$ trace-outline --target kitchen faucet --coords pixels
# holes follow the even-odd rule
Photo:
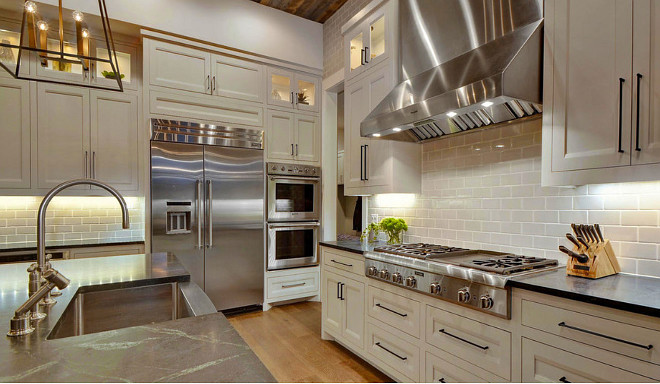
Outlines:
[[[56,287],[64,290],[70,281],[53,269],[45,252],[45,230],[46,212],[49,204],[54,197],[63,190],[73,186],[84,184],[103,188],[115,197],[121,206],[122,214],[122,229],[129,229],[129,212],[125,201],[119,192],[109,185],[100,181],[91,179],[74,179],[60,184],[47,193],[41,203],[38,211],[37,226],[37,263],[32,265],[28,268],[29,278],[29,299],[16,311],[15,316],[11,320],[11,327],[8,336],[18,336],[31,333],[34,329],[29,321],[46,318],[46,314],[39,311],[39,302],[47,306],[57,302],[50,297],[51,290]]]

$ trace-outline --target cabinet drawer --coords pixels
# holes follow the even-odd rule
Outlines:
[[[420,358],[420,349],[411,342],[409,342],[376,325],[371,322],[367,322],[367,352],[402,375],[410,379],[409,381],[417,382],[419,380]]]
[[[114,256],[127,255],[140,254],[144,253],[144,245],[140,244],[135,245],[121,246],[103,246],[91,248],[74,248],[69,251],[69,257],[73,259],[89,258],[94,257],[99,257]]]
[[[323,261],[325,265],[329,266],[358,275],[362,276],[366,275],[365,274],[364,260],[357,260],[353,258],[343,255],[339,252],[337,252],[324,248],[323,253]]]
[[[426,354],[426,374],[425,381],[429,383],[433,382],[438,383],[463,383],[486,382],[485,380],[464,369],[457,366],[428,352]]]
[[[411,335],[417,338],[420,338],[420,320],[421,306],[420,302],[371,286],[368,286],[368,315]]]
[[[511,334],[506,331],[427,305],[426,326],[426,341],[436,347],[476,365],[505,379],[509,380],[511,375]]]
[[[269,278],[267,279],[268,293],[268,299],[280,298],[294,296],[300,296],[306,294],[315,295],[318,290],[318,272],[309,272],[294,275],[282,276]]]
[[[525,338],[522,338],[522,382],[557,382],[561,381],[568,382],[651,382],[651,379],[593,360]]]
[[[212,96],[193,96],[178,94],[172,94],[155,91],[150,91],[150,112],[153,114],[198,119],[222,123],[230,123],[261,127],[263,126],[263,108],[258,106],[243,104],[238,102],[230,101]]]
[[[523,325],[620,354],[660,365],[660,331],[658,331],[600,317],[564,309],[527,300],[522,300],[522,321]]]

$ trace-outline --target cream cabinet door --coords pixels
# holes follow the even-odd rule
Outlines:
[[[25,81],[6,78],[0,78],[0,115],[3,121],[0,125],[0,133],[3,139],[0,144],[0,188],[30,188],[30,161],[31,157],[30,140],[30,109],[29,82]]]
[[[211,54],[203,51],[155,40],[147,40],[149,45],[149,55],[148,59],[149,65],[149,83],[153,85],[200,93],[211,93],[211,80],[210,76],[211,68]]]
[[[136,191],[138,187],[138,101],[136,95],[104,91],[92,91],[90,95],[91,107],[91,177],[107,183],[120,190],[127,191]]]
[[[324,329],[331,332],[336,336],[340,336],[342,329],[343,303],[340,297],[340,277],[336,274],[325,271],[323,271],[324,277],[323,286],[324,292],[322,312]]]
[[[361,348],[364,348],[365,332],[364,328],[365,310],[365,291],[364,284],[347,278],[342,278],[340,283],[344,284],[340,288],[340,295],[343,301],[343,316],[342,334],[344,339]]]
[[[378,186],[385,185],[391,182],[391,173],[390,154],[391,142],[377,139],[365,139],[365,154],[366,162],[365,166],[366,186]],[[391,66],[385,65],[367,76],[365,81],[368,92],[368,104],[367,114],[374,110],[378,105],[388,94],[394,86]],[[360,128],[358,124],[355,128],[359,133]]]
[[[367,44],[367,33],[365,30],[364,23],[360,23],[352,28],[343,37],[344,42],[343,46],[347,50],[344,55],[345,80],[347,81],[364,72],[366,64],[364,60],[365,54],[365,48]]]
[[[249,61],[216,54],[212,55],[212,78],[211,85],[213,94],[226,97],[242,100],[258,102],[263,102],[264,98],[264,88],[263,65]]]
[[[321,137],[319,118],[315,116],[296,114],[295,117],[295,158],[300,161],[314,163],[319,163],[321,149],[320,147]]]
[[[305,111],[318,112],[320,103],[320,82],[318,77],[301,74],[296,74],[294,80],[295,96],[294,96],[296,108],[299,110]]]
[[[360,81],[351,84],[346,88],[344,93],[345,101],[345,126],[344,130],[345,150],[344,173],[344,183],[346,188],[358,188],[363,186],[364,174],[364,148],[365,140],[360,136],[359,127],[360,122],[365,118],[368,112],[369,101],[368,96],[368,88],[365,81]]]
[[[294,135],[295,123],[295,115],[291,112],[285,112],[277,110],[268,110],[267,117],[266,141],[267,145],[267,154],[269,159],[280,159],[289,160],[294,158],[295,150],[295,139]]]
[[[634,12],[633,49],[633,113],[632,164],[641,164],[660,163],[660,21],[660,5],[657,1],[647,0],[634,0],[633,5]]]
[[[275,68],[268,68],[267,73],[267,83],[268,87],[267,94],[267,104],[272,105],[289,108],[293,109],[295,101],[294,98],[294,76],[293,72],[282,70]]]
[[[38,83],[37,88],[37,105],[38,109],[37,124],[37,188],[44,189],[49,189],[65,181],[78,178],[90,177],[90,161],[89,116],[89,91],[83,88],[45,83]],[[89,190],[89,186],[77,186],[72,188]]]
[[[545,105],[552,114],[552,172],[569,171],[631,165],[631,98],[634,81],[631,74],[633,37],[633,0],[548,0],[545,4],[545,26],[546,52],[551,52],[554,69],[544,72],[544,87],[552,87],[551,105]]]

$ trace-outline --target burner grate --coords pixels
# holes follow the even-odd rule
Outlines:
[[[383,252],[396,255],[413,257],[422,259],[431,258],[451,252],[466,251],[466,249],[454,247],[422,243],[415,243],[411,244],[387,245],[374,248],[374,252]]]
[[[485,271],[494,272],[502,274],[508,274],[553,265],[557,265],[557,260],[543,258],[511,255],[507,255],[502,257],[496,258],[478,259],[459,264],[462,266],[480,269]]]

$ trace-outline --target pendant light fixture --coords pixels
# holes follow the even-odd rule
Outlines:
[[[0,65],[15,78],[35,81],[65,84],[106,90],[123,91],[122,75],[119,68],[107,11],[105,0],[98,0],[99,16],[83,13],[78,10],[69,10],[63,7],[63,0],[58,0],[58,6],[29,0],[24,0],[19,31],[8,31],[0,29],[8,37],[0,39]],[[104,67],[102,79],[94,72]],[[17,27],[19,10],[16,10]],[[107,53],[99,55],[99,51]],[[94,47],[94,53],[89,51]]]

